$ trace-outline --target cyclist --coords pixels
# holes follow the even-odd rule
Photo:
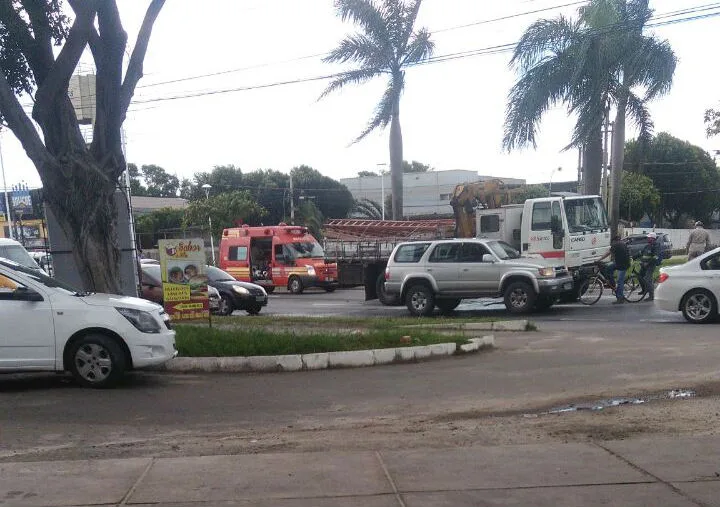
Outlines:
[[[617,283],[614,289],[616,300],[613,304],[622,304],[625,302],[624,295],[624,284],[626,272],[630,263],[630,256],[626,244],[622,240],[620,236],[616,235],[613,239],[610,249],[605,255],[598,260],[599,262],[611,255],[613,260],[604,267],[604,273],[612,285],[615,281],[614,273],[617,271],[618,275]]]
[[[655,232],[651,232],[647,234],[648,243],[639,254],[641,266],[640,274],[640,282],[644,293],[648,294],[648,301],[654,301],[654,271],[655,267],[660,265],[662,261],[660,246],[657,241],[657,236]]]

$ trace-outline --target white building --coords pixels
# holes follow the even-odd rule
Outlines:
[[[452,193],[458,184],[496,179],[500,179],[507,184],[516,185],[525,184],[525,179],[504,178],[496,176],[480,175],[477,171],[463,170],[449,170],[445,171],[433,171],[422,173],[404,173],[403,178],[403,216],[408,217],[423,215],[452,215],[453,211],[449,203]],[[371,176],[341,179],[340,181],[348,188],[355,200],[368,199],[382,204],[391,192],[391,175],[387,172],[382,176]],[[386,219],[392,218],[386,215]]]

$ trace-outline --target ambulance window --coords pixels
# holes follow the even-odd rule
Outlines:
[[[481,215],[480,222],[481,232],[485,232],[490,233],[495,232],[499,232],[500,228],[499,223],[500,225],[499,215]]]
[[[233,246],[229,248],[228,261],[247,261],[247,246]]]
[[[538,202],[533,205],[532,220],[532,230],[537,231],[551,230],[551,202]]]

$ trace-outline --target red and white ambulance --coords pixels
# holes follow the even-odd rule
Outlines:
[[[307,227],[291,225],[281,223],[276,226],[247,226],[224,229],[220,244],[220,267],[238,280],[252,282],[263,286],[269,294],[277,287],[286,287],[291,293],[300,294],[308,287],[318,287],[332,293],[338,286],[337,264],[326,262],[323,249],[316,239],[310,234]]]

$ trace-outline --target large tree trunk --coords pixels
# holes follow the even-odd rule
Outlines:
[[[627,94],[622,94],[618,100],[616,117],[614,125],[612,149],[612,167],[610,197],[610,214],[611,230],[613,238],[618,232],[618,228],[620,204],[621,179],[624,163],[625,137],[625,126],[627,102],[628,100]]]
[[[403,214],[403,150],[402,137],[399,116],[399,107],[396,105],[391,122],[389,147],[390,151],[391,179],[392,205],[392,216],[393,220],[403,220]]]
[[[584,192],[587,195],[599,195],[600,191],[603,163],[602,137],[602,133],[599,128],[598,130],[587,143],[583,148],[583,152]]]

